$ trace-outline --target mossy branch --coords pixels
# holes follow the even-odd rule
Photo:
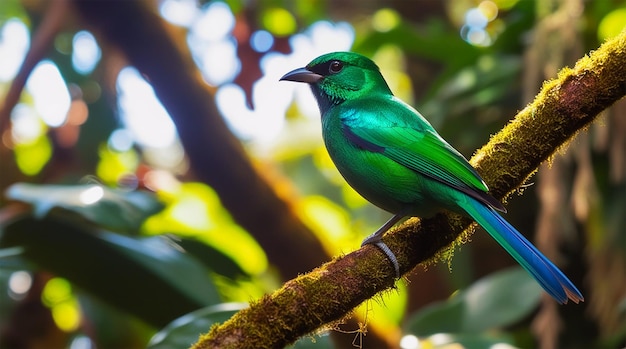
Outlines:
[[[556,79],[546,82],[534,101],[520,112],[508,125],[490,140],[471,160],[489,185],[494,196],[502,199],[518,188],[545,161],[596,118],[598,114],[626,94],[626,31],[579,61],[573,69],[564,68]],[[394,272],[390,264],[375,246],[368,246],[347,255],[339,257],[306,274],[287,282],[281,289],[253,303],[223,324],[212,327],[208,333],[202,336],[192,348],[279,348],[346,316],[357,305],[394,285]],[[438,253],[456,240],[472,224],[469,219],[443,213],[429,219],[412,219],[387,234],[384,240],[396,255],[403,273],[409,272],[419,264],[438,258]]]

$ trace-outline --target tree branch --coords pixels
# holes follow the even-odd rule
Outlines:
[[[564,68],[556,79],[546,82],[534,101],[520,112],[507,126],[490,140],[471,160],[489,185],[494,196],[500,199],[508,196],[535,172],[539,165],[567,143],[579,131],[594,120],[598,114],[626,94],[626,32],[603,44],[598,50],[579,60],[574,69]],[[390,264],[376,248],[370,245],[325,264],[310,273],[289,281],[279,290],[258,300],[223,324],[214,326],[194,345],[193,349],[216,348],[279,348],[346,316],[357,305],[394,285],[394,272]],[[387,234],[384,240],[398,258],[402,273],[407,273],[421,263],[436,259],[443,249],[453,243],[460,243],[461,235],[469,234],[471,223],[469,219],[445,213],[427,219],[412,219]]]
[[[0,135],[7,129],[9,124],[11,111],[18,102],[24,87],[33,69],[41,60],[47,52],[64,22],[69,7],[67,0],[61,0],[49,6],[47,11],[45,11],[44,17],[33,36],[31,44],[17,74],[14,78],[0,106]]]
[[[18,102],[28,79],[34,68],[43,58],[51,47],[55,37],[61,29],[66,20],[69,7],[67,0],[61,0],[54,3],[46,4],[48,6],[43,18],[33,34],[31,44],[17,73],[12,81],[6,94],[0,102],[0,138],[8,132],[11,122],[11,113]],[[25,180],[24,176],[19,170],[13,158],[13,152],[7,147],[0,145],[0,178],[0,192],[3,192],[11,184],[19,180]],[[0,203],[4,200],[0,195]]]

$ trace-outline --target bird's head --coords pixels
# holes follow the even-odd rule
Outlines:
[[[377,65],[370,59],[357,53],[347,52],[333,52],[316,58],[303,68],[296,69],[284,75],[280,80],[309,83],[323,113],[331,107],[347,100],[355,100],[375,93],[392,94],[381,74]]]

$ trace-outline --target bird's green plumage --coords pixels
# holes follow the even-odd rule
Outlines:
[[[323,113],[322,122],[323,138],[330,155],[342,174],[351,185],[370,201],[390,212],[396,213],[409,206],[411,214],[421,216],[428,216],[438,211],[442,206],[451,209],[457,208],[444,203],[450,202],[457,193],[449,187],[463,189],[488,203],[496,200],[485,199],[487,187],[477,173],[459,153],[447,144],[417,112],[391,95],[374,95],[355,100],[346,100]],[[432,205],[436,201],[441,201],[441,205]]]
[[[504,209],[499,202],[487,195],[488,188],[474,168],[469,164],[465,158],[440,137],[428,122],[414,109],[391,95],[385,96],[371,96],[358,101],[359,106],[372,106],[353,113],[343,111],[346,109],[350,110],[352,103],[347,101],[336,107],[342,121],[344,134],[350,139],[354,139],[363,143],[362,148],[378,149],[384,156],[403,166],[437,181],[466,193],[487,204],[502,210]],[[337,112],[329,112],[330,117]]]
[[[422,216],[429,215],[438,211],[432,201],[441,201],[441,206],[452,209],[457,208],[446,204],[452,199],[444,194],[457,195],[449,187],[464,191],[482,201],[499,209],[504,209],[500,203],[486,194],[488,188],[476,171],[465,158],[440,137],[426,119],[409,105],[394,97],[378,68],[371,60],[351,52],[342,52],[322,55],[306,66],[311,72],[324,76],[318,83],[310,85],[316,95],[322,114],[322,128],[324,141],[331,157],[347,181],[361,194],[379,207],[395,213],[409,205],[411,214]],[[329,75],[330,62],[341,61],[343,65],[341,72]]]
[[[322,115],[322,131],[325,144],[330,155],[340,172],[351,186],[372,203],[396,215],[364,242],[376,244],[387,254],[398,272],[399,268],[394,255],[380,240],[383,232],[405,215],[428,216],[443,208],[471,216],[483,226],[558,302],[565,303],[569,299],[578,302],[584,299],[573,284],[543,255],[495,211],[506,211],[501,203],[487,193],[488,188],[477,172],[462,155],[441,138],[424,117],[412,107],[394,97],[375,63],[363,56],[348,52],[335,52],[318,57],[306,66],[286,74],[282,79],[309,83],[316,98]]]

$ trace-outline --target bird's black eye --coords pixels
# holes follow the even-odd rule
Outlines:
[[[335,74],[340,72],[343,68],[343,63],[339,61],[332,61],[329,66],[329,71],[331,74]]]

